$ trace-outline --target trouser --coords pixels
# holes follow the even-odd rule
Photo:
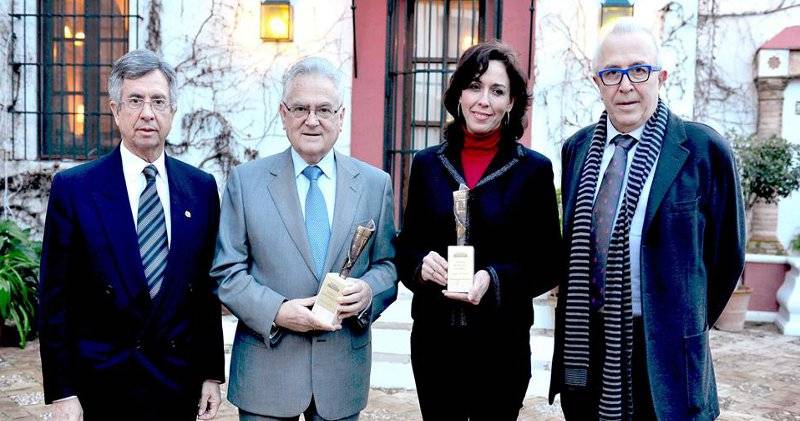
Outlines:
[[[440,421],[461,420],[489,420],[493,421],[516,420],[520,411],[530,377],[530,352],[527,335],[512,339],[503,334],[489,338],[467,328],[419,328],[416,324],[411,337],[411,357],[421,412],[424,420]]]
[[[196,420],[198,411],[199,393],[197,398],[177,395],[164,390],[151,389],[152,393],[143,393],[139,395],[128,390],[114,395],[114,390],[112,389],[95,394],[79,394],[79,398],[84,414],[83,421],[102,421],[113,420],[117,421],[136,420],[169,421],[191,421]]]

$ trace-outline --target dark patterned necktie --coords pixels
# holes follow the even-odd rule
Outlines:
[[[168,249],[168,243],[164,211],[157,192],[155,181],[158,171],[152,164],[145,167],[143,171],[147,184],[140,196],[137,221],[137,231],[139,239],[139,248],[150,297],[155,298],[161,288],[167,261]]]
[[[591,236],[592,240],[590,300],[592,310],[596,311],[604,305],[605,280],[610,240],[615,222],[615,217],[618,206],[627,164],[627,154],[637,140],[629,135],[619,134],[612,139],[611,143],[616,145],[613,156],[605,172],[593,207],[592,228]]]
[[[305,202],[305,221],[308,239],[316,269],[316,276],[321,280],[324,268],[324,261],[326,256],[330,234],[330,228],[325,200],[318,184],[318,179],[322,174],[322,170],[317,166],[308,166],[301,173],[308,179],[310,183]]]

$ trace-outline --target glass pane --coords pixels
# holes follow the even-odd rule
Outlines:
[[[450,10],[448,30],[448,57],[452,58],[456,58],[460,57],[461,53],[471,46],[478,42],[478,2],[474,0],[457,0],[450,3]]]
[[[440,133],[441,129],[438,127],[414,127],[412,148],[415,150],[420,150],[432,145],[436,145],[440,143]]]
[[[109,151],[118,143],[119,137],[108,108],[107,81],[113,61],[128,49],[127,18],[129,1],[125,0],[65,0],[48,2],[50,15],[44,19],[52,19],[53,37],[44,41],[49,47],[43,50],[50,52],[53,65],[42,68],[44,78],[52,83],[51,89],[43,93],[46,106],[42,118],[48,119],[42,150],[43,157],[89,159]]]
[[[437,63],[415,63],[415,69],[414,108],[413,119],[428,121],[435,120],[438,122],[440,118],[442,95],[442,82],[441,65]]]
[[[416,7],[416,40],[415,57],[441,57],[441,53],[443,49],[444,25],[444,0],[426,0],[417,2]]]

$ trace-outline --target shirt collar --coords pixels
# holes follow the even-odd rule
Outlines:
[[[151,164],[155,166],[159,175],[163,178],[166,173],[165,162],[165,155],[163,150],[157,159],[152,163],[148,162],[137,156],[127,148],[123,141],[121,142],[120,149],[123,171],[127,176],[132,178],[141,175],[145,167]]]
[[[610,140],[619,134],[626,134],[634,138],[638,141],[640,141],[644,130],[645,124],[643,124],[635,129],[627,133],[622,133],[617,130],[614,126],[609,119],[607,122],[607,129],[606,146],[610,141]]]
[[[335,167],[334,150],[332,149],[315,165],[320,168],[325,176],[329,178],[333,178]],[[296,152],[294,148],[290,148],[290,150],[294,168],[294,172],[295,178],[299,177],[305,168],[310,165]]]

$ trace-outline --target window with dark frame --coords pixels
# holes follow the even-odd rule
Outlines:
[[[407,143],[414,151],[440,143],[441,129],[452,118],[443,107],[442,98],[450,77],[462,52],[479,41],[479,2],[475,0],[420,0],[415,3],[415,29],[413,55],[411,59],[413,76],[412,108],[410,121],[410,139]]]
[[[392,177],[395,189],[399,194],[398,215],[402,215],[405,204],[411,159],[418,150],[441,143],[441,130],[452,118],[442,104],[443,95],[460,55],[469,47],[485,39],[487,27],[487,0],[395,0],[390,3],[390,22],[387,43],[387,67],[388,71],[386,113],[384,120],[384,168]]]
[[[12,70],[13,102],[10,111],[12,115],[12,159],[63,159],[86,160],[93,159],[112,150],[121,141],[108,105],[107,81],[113,62],[132,48],[137,48],[138,28],[141,17],[130,12],[138,10],[138,0],[17,0],[12,3]]]
[[[46,159],[93,159],[108,152],[119,143],[119,134],[115,127],[108,103],[107,81],[113,61],[128,51],[129,39],[129,0],[46,0],[41,2],[45,16],[40,17],[42,65],[40,69],[42,87],[40,125],[40,157]]]

